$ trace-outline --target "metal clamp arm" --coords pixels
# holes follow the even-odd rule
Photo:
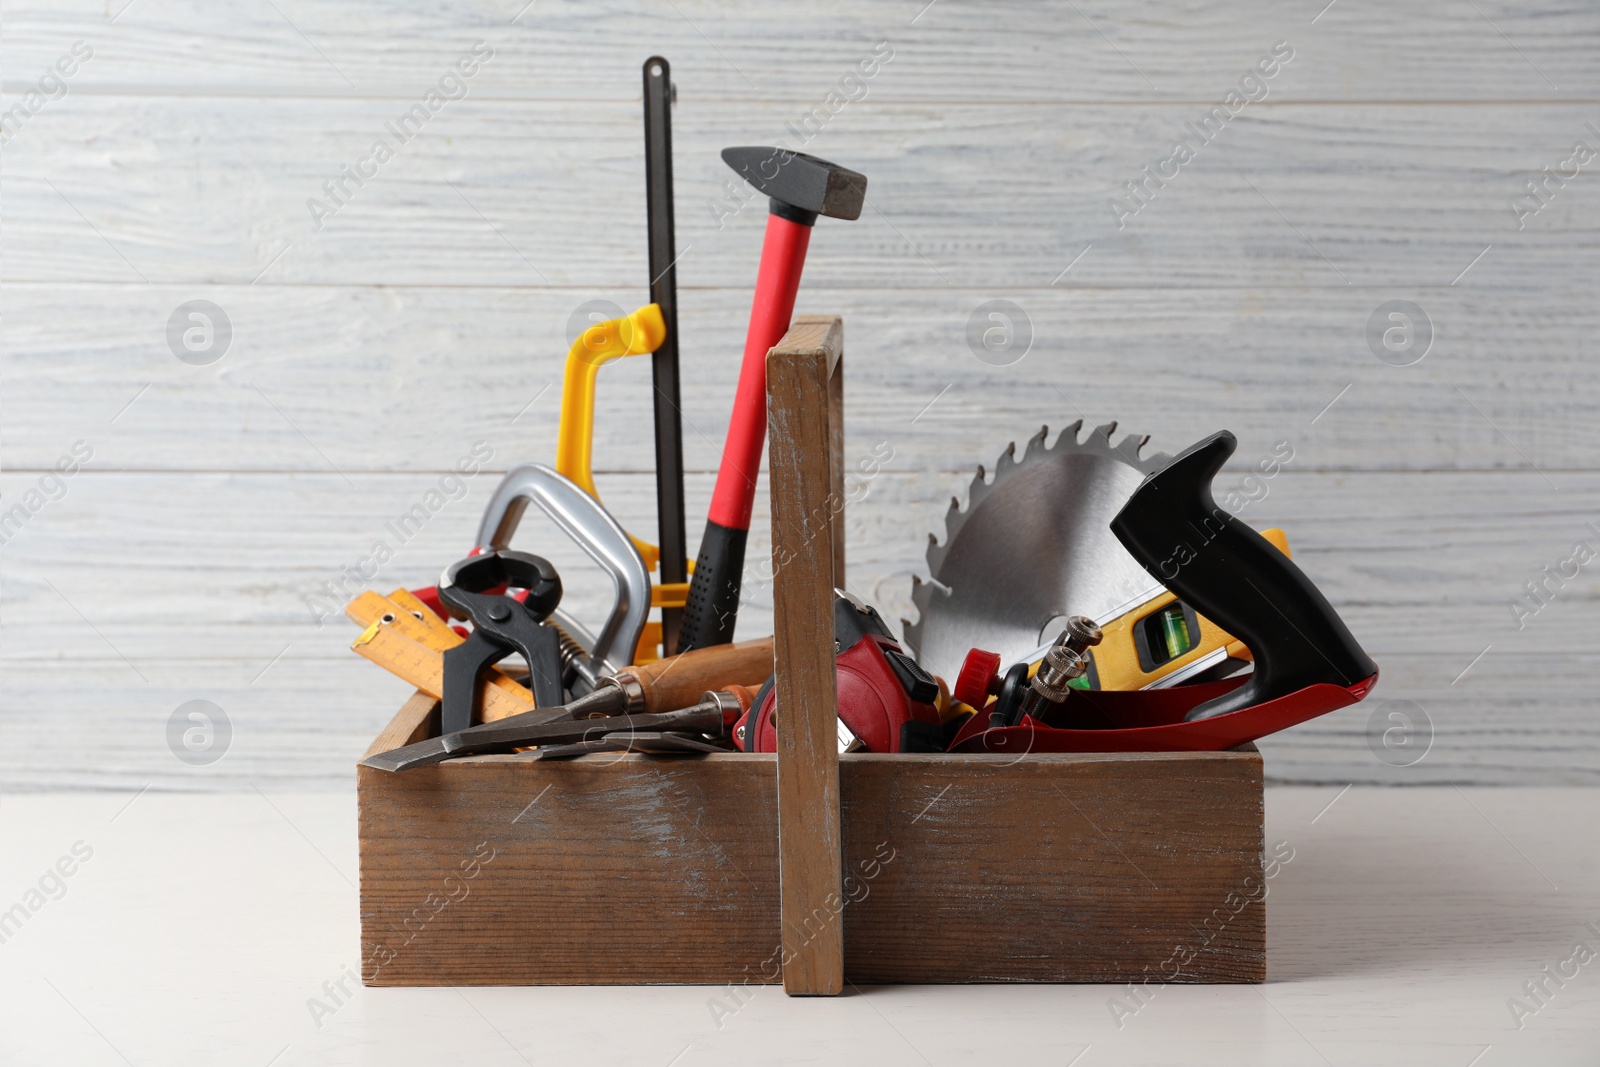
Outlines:
[[[580,486],[548,466],[534,463],[511,469],[494,492],[480,524],[476,543],[484,552],[507,547],[529,503],[533,503],[581,547],[610,576],[617,594],[613,610],[589,648],[588,657],[578,659],[578,671],[591,686],[632,663],[650,609],[650,579],[644,560],[627,533],[605,509]]]

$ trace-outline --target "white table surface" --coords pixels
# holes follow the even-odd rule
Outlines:
[[[791,999],[769,987],[719,1024],[709,1005],[719,990],[701,987],[353,989],[332,1014],[316,1019],[307,1003],[359,963],[355,802],[351,794],[127,794],[13,795],[0,798],[0,909],[10,909],[76,843],[93,852],[0,948],[0,1063],[97,1065],[516,1064],[621,1063],[682,1067],[706,1064],[1101,1064],[1429,1065],[1600,1064],[1600,958],[1583,966],[1517,1026],[1508,1004],[1545,965],[1556,968],[1580,941],[1599,952],[1600,858],[1600,789],[1270,788],[1267,801],[1267,845],[1287,841],[1295,856],[1272,881],[1268,905],[1269,982],[1264,986],[1165,986],[1119,1027],[1108,1002],[1126,991],[1112,986],[852,987],[839,999]]]

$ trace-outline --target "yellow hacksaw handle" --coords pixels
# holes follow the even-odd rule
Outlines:
[[[665,341],[666,329],[659,305],[651,303],[622,318],[595,324],[584,331],[570,347],[564,374],[563,393],[557,441],[556,470],[599,500],[592,473],[592,445],[596,379],[601,365],[615,358],[653,353]],[[643,557],[648,569],[654,570],[659,560],[659,548],[630,534],[630,538]]]

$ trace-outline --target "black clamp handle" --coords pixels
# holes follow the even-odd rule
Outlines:
[[[454,618],[472,621],[473,631],[465,642],[444,652],[441,732],[450,733],[469,728],[480,718],[478,694],[481,677],[490,666],[515,652],[527,662],[536,706],[545,707],[560,705],[564,701],[559,631],[544,622],[559,604],[563,592],[558,572],[547,560],[527,553],[504,549],[466,558],[448,567],[439,584],[439,598]],[[524,602],[509,594],[514,588],[528,591]]]

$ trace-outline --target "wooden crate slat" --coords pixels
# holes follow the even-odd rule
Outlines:
[[[1265,980],[1264,883],[1262,879],[1262,762],[1253,745],[1228,753],[1051,754],[1028,757],[858,754],[841,757],[847,905],[844,911],[846,976],[864,984],[1022,981],[1120,982],[1161,975],[1166,981],[1257,982]]]
[[[400,773],[358,768],[363,982],[369,985],[768,983],[778,981],[779,945],[777,830],[773,756],[732,754],[693,760],[667,760],[631,755],[542,763],[512,756],[476,757]],[[425,727],[432,705],[412,700],[379,739],[408,739]]]
[[[778,761],[777,776],[785,991],[793,995],[835,995],[843,990],[844,958],[843,926],[835,909],[842,892],[836,697],[832,611],[837,543],[841,543],[843,496],[836,491],[842,442],[832,381],[839,373],[843,323],[837,318],[801,317],[768,355],[771,507],[772,511]]]

